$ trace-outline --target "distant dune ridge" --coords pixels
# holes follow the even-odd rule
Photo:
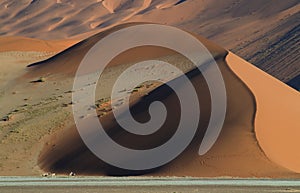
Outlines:
[[[86,38],[90,35],[109,28],[115,25],[127,22],[153,22],[171,25],[185,29],[201,35],[212,40],[257,66],[268,73],[285,82],[289,81],[300,73],[299,60],[299,17],[300,5],[298,0],[274,0],[270,1],[260,0],[226,0],[222,1],[216,0],[102,0],[74,0],[70,1],[66,0],[4,0],[0,2],[1,11],[0,16],[0,24],[1,26],[0,35],[11,36],[24,36],[34,38],[45,39]]]

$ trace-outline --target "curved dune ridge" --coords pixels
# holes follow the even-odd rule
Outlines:
[[[226,118],[221,134],[212,149],[206,155],[198,156],[198,150],[210,117],[210,95],[206,82],[200,72],[185,58],[173,51],[158,47],[145,46],[127,51],[116,57],[109,65],[100,79],[96,96],[96,101],[99,94],[103,97],[110,97],[112,84],[124,69],[136,62],[152,59],[157,59],[170,62],[184,71],[196,89],[201,107],[201,115],[198,130],[193,140],[186,150],[177,158],[165,166],[148,171],[129,171],[116,168],[100,160],[85,146],[78,133],[75,125],[61,129],[47,137],[44,147],[39,156],[38,163],[43,170],[60,173],[71,171],[81,174],[112,175],[139,175],[144,174],[158,176],[184,176],[207,177],[233,176],[238,177],[271,177],[275,178],[288,177],[299,177],[300,170],[298,146],[299,130],[299,122],[297,122],[299,94],[270,76],[252,66],[248,63],[222,48],[200,37],[196,37],[208,48],[214,57],[223,75],[226,86],[228,100]],[[144,137],[134,135],[123,130],[117,123],[111,111],[102,109],[110,109],[115,101],[101,101],[97,107],[97,112],[101,113],[99,120],[109,135],[117,142],[125,146],[140,149],[148,149],[163,144],[173,135],[177,128],[180,111],[175,93],[166,86],[158,83],[152,83],[150,87],[143,85],[139,91],[132,94],[130,108],[133,115],[138,121],[144,122],[149,119],[148,110],[148,105],[157,99],[164,103],[168,111],[166,122],[158,132]],[[23,78],[41,76],[48,74],[59,74],[73,76],[85,53],[98,41],[106,35],[129,25],[121,25],[93,36],[77,44],[63,52],[45,61],[31,65],[28,72]],[[133,158],[123,155],[121,162],[130,162]],[[111,85],[104,87],[100,85],[110,81]],[[185,86],[179,83],[178,88]],[[105,147],[109,151],[110,147]]]

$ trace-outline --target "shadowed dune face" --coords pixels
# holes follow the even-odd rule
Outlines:
[[[218,176],[261,177],[296,176],[296,175],[269,160],[260,148],[254,132],[255,128],[256,103],[255,96],[247,87],[230,69],[225,60],[227,51],[200,38],[203,43],[214,56],[223,75],[226,86],[228,100],[226,118],[221,134],[212,149],[206,154],[202,156],[198,155],[199,146],[202,140],[210,117],[211,107],[210,94],[205,80],[199,71],[192,68],[189,61],[181,57],[175,61],[174,66],[189,66],[186,74],[196,89],[200,103],[201,115],[197,132],[193,140],[186,150],[177,158],[165,166],[148,171],[130,171],[117,168],[105,163],[96,157],[85,145],[79,135],[75,126],[64,129],[48,137],[44,148],[39,157],[39,164],[42,169],[53,172],[62,173],[72,171],[81,174],[112,175],[138,175],[145,174],[163,176],[178,176],[213,177]],[[118,143],[124,146],[139,149],[149,149],[163,144],[173,135],[177,128],[180,111],[176,94],[167,85],[154,84],[155,86],[149,91],[143,91],[131,95],[131,113],[136,120],[143,122],[149,120],[148,108],[150,103],[156,100],[163,101],[168,111],[167,119],[161,129],[152,135],[140,137],[127,132],[118,125],[112,113],[98,118],[108,135]],[[49,71],[54,74],[59,72],[72,75],[82,58],[76,53],[85,52],[104,35],[99,34],[54,57],[45,62],[35,65],[27,76],[36,76]],[[177,54],[169,50],[162,50],[156,47],[146,47],[125,52],[117,57],[108,68],[122,68],[124,62],[136,62],[148,59],[156,59],[170,56],[176,58]],[[123,155],[121,162],[131,162],[134,158]],[[62,62],[63,55],[68,59],[66,63]],[[142,55],[140,58],[135,58],[137,52]],[[114,81],[116,77],[111,77],[110,82]],[[185,87],[183,83],[177,87]],[[57,66],[50,70],[52,65]],[[105,147],[109,151],[110,147]]]
[[[44,39],[86,38],[91,35],[123,23],[134,22],[151,22],[165,24],[175,26],[199,34],[214,41],[249,61],[282,81],[287,82],[299,74],[299,59],[297,53],[297,40],[299,36],[299,26],[298,22],[300,5],[298,0],[274,0],[270,1],[262,0],[242,0],[238,1],[234,0],[195,0],[102,0],[74,0],[70,1],[64,0],[4,0],[0,2],[1,11],[0,16],[0,24],[1,26],[0,35],[11,36],[23,36]]]

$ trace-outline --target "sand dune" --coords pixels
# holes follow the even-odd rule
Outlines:
[[[231,176],[238,177],[267,177],[278,178],[287,177],[292,178],[299,177],[299,155],[297,150],[299,137],[297,117],[299,113],[299,108],[296,103],[299,99],[299,94],[274,78],[259,70],[235,55],[201,37],[197,37],[209,50],[217,61],[225,80],[228,97],[228,106],[226,120],[220,137],[217,142],[209,152],[203,156],[199,156],[197,152],[210,116],[210,97],[206,83],[201,74],[193,68],[189,61],[170,50],[149,46],[131,50],[120,55],[111,62],[105,74],[100,81],[101,92],[97,92],[97,99],[107,99],[110,95],[110,90],[115,79],[122,71],[135,62],[151,59],[159,59],[170,62],[184,70],[196,88],[199,95],[201,110],[200,124],[196,136],[186,151],[166,166],[149,171],[134,172],[117,169],[106,164],[93,155],[86,147],[78,134],[71,116],[71,98],[70,91],[72,87],[73,77],[80,62],[85,53],[99,40],[115,30],[128,26],[128,24],[119,26],[93,36],[46,60],[33,64],[26,72],[23,66],[12,68],[10,74],[17,71],[12,78],[5,78],[8,82],[0,85],[1,91],[0,99],[1,105],[0,116],[4,116],[8,111],[13,118],[8,122],[0,122],[2,129],[0,133],[1,145],[1,160],[0,175],[13,175],[17,172],[22,175],[35,175],[43,171],[36,167],[37,162],[44,171],[63,173],[74,171],[80,174],[113,175],[133,175],[142,174],[158,176],[186,176],[209,177]],[[138,118],[144,120],[147,116],[147,105],[154,99],[161,99],[171,112],[166,122],[159,132],[148,137],[139,138],[121,130],[109,110],[104,113],[103,109],[110,109],[110,102],[99,102],[100,121],[104,124],[107,131],[116,141],[130,147],[149,148],[165,142],[173,133],[177,123],[172,120],[178,120],[178,102],[175,94],[164,85],[153,83],[149,88],[143,87],[132,96],[132,110],[139,113],[133,115]],[[26,54],[29,58],[25,63],[44,59],[39,52],[28,52],[28,50],[44,50],[56,52],[72,45],[74,41],[67,42],[53,41],[40,41],[29,39],[17,38],[20,42],[24,41],[28,47],[18,46],[12,38],[0,40],[6,42],[2,58],[16,57],[13,53],[18,53],[24,59]],[[47,77],[46,82],[34,84],[30,82],[40,77]],[[20,49],[20,52],[7,52],[12,49]],[[6,58],[6,62],[1,65],[13,64]],[[128,161],[133,158],[124,156],[124,160]]]
[[[198,71],[193,69],[191,65],[185,58],[181,58],[174,52],[153,47],[147,47],[126,52],[114,59],[109,66],[105,76],[100,80],[106,87],[101,92],[97,99],[109,98],[111,84],[123,69],[136,62],[148,59],[157,59],[168,60],[168,58],[175,58],[174,64],[186,70],[186,74],[197,89],[201,105],[201,115],[200,124],[196,136],[186,151],[166,166],[149,171],[138,172],[121,170],[106,164],[93,155],[86,147],[78,134],[75,126],[61,128],[44,139],[45,145],[39,157],[39,165],[46,171],[62,173],[72,171],[82,174],[111,175],[131,175],[142,174],[162,176],[186,176],[209,177],[231,176],[240,177],[268,177],[277,178],[288,177],[292,178],[298,177],[299,167],[299,156],[296,149],[298,145],[297,138],[299,125],[297,121],[298,107],[294,105],[299,98],[299,94],[265,73],[253,67],[248,63],[234,55],[202,38],[198,37],[208,48],[217,61],[225,80],[228,97],[228,106],[226,120],[220,137],[211,150],[205,156],[199,156],[197,152],[210,116],[210,98],[207,86],[202,76]],[[179,111],[175,94],[163,85],[154,84],[148,89],[142,89],[132,97],[132,112],[140,112],[132,115],[142,120],[147,117],[147,105],[157,98],[161,99],[171,112],[160,132],[147,137],[138,138],[126,132],[119,127],[111,112],[107,112],[99,117],[109,135],[121,144],[131,147],[148,148],[165,142],[173,133],[177,123],[172,120],[178,120]],[[45,61],[32,65],[28,73],[23,78],[30,79],[48,74],[53,77],[58,77],[62,80],[67,77],[72,78],[82,58],[92,45],[107,34],[128,25],[122,25],[94,36]],[[105,107],[109,109],[109,102],[100,102],[99,111]],[[278,101],[278,94],[287,97],[286,103]],[[133,159],[124,155],[124,162]],[[260,81],[258,85],[255,81]]]
[[[52,0],[21,0],[15,1],[5,0],[0,2],[1,11],[0,16],[0,24],[1,26],[0,35],[11,36],[23,36],[42,39],[54,39],[77,38],[84,39],[94,34],[107,29],[118,24],[129,22],[153,22],[171,25],[185,29],[201,35],[214,41],[227,49],[244,58],[248,61],[258,66],[265,71],[281,80],[286,82],[299,74],[299,64],[297,40],[299,36],[299,29],[298,21],[300,6],[298,0],[280,0],[266,1],[256,0],[252,1],[244,0],[239,1],[233,0],[226,0],[221,2],[217,0],[167,0],[163,1],[159,0],[88,0],[84,1],[76,0],[70,1],[62,0],[58,1]],[[285,47],[284,51],[278,51],[278,47]]]

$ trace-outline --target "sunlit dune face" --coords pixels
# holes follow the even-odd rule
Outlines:
[[[299,149],[300,125],[299,121],[300,107],[299,99],[300,95],[298,92],[289,87],[272,77],[255,68],[236,56],[232,54],[228,58],[229,65],[238,76],[246,83],[253,93],[256,99],[256,106],[257,110],[255,118],[255,130],[258,143],[268,158],[281,166],[289,169],[300,174],[300,153]],[[264,83],[259,85],[258,81]]]

